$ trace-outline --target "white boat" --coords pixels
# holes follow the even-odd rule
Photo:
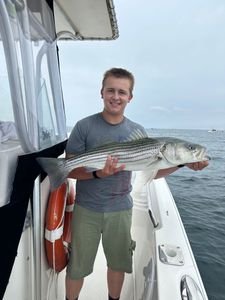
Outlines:
[[[94,3],[90,0],[39,0],[1,0],[0,5],[0,57],[1,61],[0,86],[1,95],[0,112],[0,170],[1,174],[0,189],[0,230],[2,239],[0,253],[0,299],[9,300],[42,300],[65,299],[65,290],[64,286],[65,270],[57,274],[48,266],[44,245],[45,213],[49,195],[49,178],[42,180],[41,171],[35,157],[44,156],[58,156],[63,153],[67,138],[67,132],[57,51],[57,39],[88,40],[114,39],[119,36],[114,7],[112,0],[99,0]],[[145,185],[141,193],[135,194],[135,187],[133,193],[134,203],[132,232],[137,245],[133,259],[134,272],[126,276],[121,298],[123,300],[204,300],[208,299],[194,256],[173,198],[165,179],[159,179]],[[94,273],[87,278],[79,298],[80,300],[107,299],[106,275],[106,267],[101,247],[98,252]],[[140,175],[134,176],[134,187]]]

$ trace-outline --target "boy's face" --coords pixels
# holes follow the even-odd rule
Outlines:
[[[104,88],[101,91],[101,95],[103,99],[104,103],[104,110],[108,113],[112,115],[123,115],[126,105],[131,101],[132,97],[132,95],[130,89],[131,84],[129,79],[127,78],[118,78],[111,76],[105,80]]]

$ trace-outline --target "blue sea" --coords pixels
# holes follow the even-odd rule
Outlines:
[[[225,131],[219,131],[209,132],[205,130],[149,129],[148,131],[150,136],[167,136],[176,137],[195,142],[207,147],[208,153],[211,157],[210,165],[202,171],[193,171],[187,168],[183,168],[168,176],[166,180],[169,185],[180,213],[184,225],[200,272],[209,298],[211,300],[225,300]]]

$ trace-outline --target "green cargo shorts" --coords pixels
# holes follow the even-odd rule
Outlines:
[[[117,212],[103,213],[95,212],[82,207],[76,204],[74,208],[72,226],[72,233],[71,250],[67,270],[68,278],[75,279],[80,279],[92,273],[95,259],[100,241],[102,237],[102,243],[107,262],[107,266],[114,271],[130,273],[132,272],[132,257],[135,246],[135,242],[131,239],[131,235],[130,231],[131,227],[132,209]]]

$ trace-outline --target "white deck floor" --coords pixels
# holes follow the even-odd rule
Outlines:
[[[136,243],[136,249],[134,253],[133,264],[134,269],[133,274],[126,274],[125,281],[122,292],[121,300],[139,300],[146,299],[146,296],[149,295],[149,287],[155,285],[154,279],[153,282],[151,276],[154,272],[152,265],[152,251],[151,247],[154,245],[151,240],[152,238],[152,226],[147,212],[134,209],[133,214],[132,236]],[[106,274],[107,270],[105,258],[102,247],[100,245],[98,252],[94,268],[94,272],[85,279],[83,288],[79,298],[81,300],[106,300],[108,296]]]

